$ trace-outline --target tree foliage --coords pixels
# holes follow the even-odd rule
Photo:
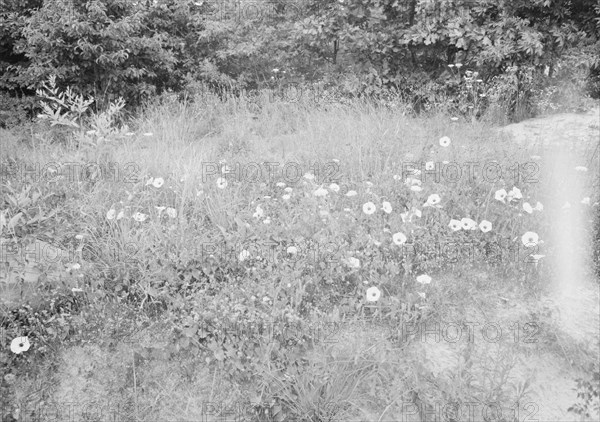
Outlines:
[[[215,87],[244,88],[260,86],[273,81],[272,68],[285,69],[288,78],[305,81],[340,80],[340,74],[352,75],[361,81],[362,90],[392,86],[398,88],[416,85],[440,77],[450,63],[459,62],[479,72],[484,79],[500,74],[508,67],[526,65],[541,69],[551,67],[558,57],[576,52],[582,64],[598,70],[600,6],[592,0],[269,0],[256,1],[218,0],[201,1],[181,0],[67,0],[53,1],[31,0],[1,0],[0,5],[0,90],[34,90],[53,73],[62,83],[106,101],[122,96],[130,103],[137,103],[149,95],[168,89],[179,90],[192,81],[206,82]]]

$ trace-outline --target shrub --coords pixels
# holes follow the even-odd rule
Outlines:
[[[593,415],[600,413],[600,368],[597,362],[590,369],[590,375],[585,379],[582,378],[577,380],[577,396],[579,401],[568,409],[568,411],[579,415],[582,417],[589,418]]]
[[[35,97],[31,97],[12,95],[7,92],[0,92],[0,102],[1,106],[0,111],[0,128],[10,128],[27,123],[35,114],[37,107]]]

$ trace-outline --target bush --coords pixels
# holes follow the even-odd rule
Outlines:
[[[22,125],[29,121],[36,113],[36,101],[35,97],[22,97],[10,95],[9,93],[0,91],[0,102],[1,106],[0,111],[0,128],[11,128],[20,125]]]
[[[509,65],[542,67],[553,62],[573,46],[592,58],[597,50],[598,25],[592,17],[597,7],[587,3],[549,2],[541,0],[507,3],[460,1],[441,0],[436,2],[345,1],[307,2],[291,6],[267,2],[257,15],[253,4],[240,4],[233,0],[214,3],[171,0],[136,2],[124,0],[85,0],[46,2],[30,0],[10,0],[3,3],[4,10],[0,17],[0,50],[7,58],[0,61],[0,89],[37,89],[50,74],[56,74],[65,85],[77,87],[78,93],[94,96],[100,109],[121,95],[131,107],[152,95],[170,89],[178,92],[195,80],[207,82],[216,88],[254,89],[271,80],[270,69],[288,67],[288,74],[303,81],[339,85],[335,78],[341,68],[360,79],[360,91],[370,95],[384,88],[395,87],[402,91],[417,112],[429,105],[436,108],[441,93],[448,95],[448,86],[423,87],[433,73],[439,74],[448,63],[458,62],[488,78],[498,74]],[[519,78],[517,87],[499,99],[509,106],[508,114],[519,120],[530,112],[526,71]],[[463,97],[452,108],[470,107]],[[418,79],[405,86],[407,73]],[[474,105],[466,114],[480,114]]]
[[[579,415],[582,417],[589,418],[595,413],[596,414],[600,413],[600,368],[597,362],[590,369],[590,376],[586,379],[577,379],[577,396],[579,401],[568,409],[568,411]]]

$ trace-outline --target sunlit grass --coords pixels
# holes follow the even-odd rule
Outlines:
[[[550,330],[553,315],[535,301],[551,288],[552,272],[571,267],[556,265],[566,245],[555,246],[561,220],[552,219],[560,198],[542,183],[564,177],[568,168],[552,177],[553,164],[539,145],[519,146],[487,124],[458,122],[443,114],[414,118],[363,102],[327,109],[294,104],[233,98],[223,102],[209,96],[182,104],[167,98],[162,104],[150,106],[129,125],[136,132],[130,139],[116,140],[91,148],[39,143],[28,147],[13,139],[7,141],[7,157],[27,157],[27,162],[111,162],[118,175],[77,183],[72,180],[33,182],[36,190],[66,193],[57,216],[43,224],[19,227],[5,237],[34,237],[43,233],[65,248],[78,235],[84,235],[81,265],[63,282],[67,295],[72,288],[81,289],[88,300],[85,313],[105,315],[107,325],[113,318],[103,304],[110,301],[165,323],[159,334],[167,341],[159,349],[172,359],[204,366],[210,375],[202,384],[203,395],[216,390],[214,379],[250,390],[238,394],[237,400],[255,400],[263,407],[283,414],[333,412],[376,420],[398,414],[404,401],[432,404],[440,400],[498,400],[507,404],[526,394],[508,377],[520,348],[504,338],[495,350],[489,343],[436,349],[411,338],[400,344],[393,342],[394,327],[409,322],[471,321],[509,323],[508,318],[498,316],[507,306],[536,307],[519,315],[523,324],[535,316],[542,328]],[[215,332],[234,318],[246,325],[276,318],[308,324],[343,323],[338,336],[364,336],[365,323],[376,345],[340,340],[336,351],[308,336],[299,348],[267,340],[251,331],[249,340],[231,337],[199,341],[198,323],[209,321]],[[137,403],[137,416],[159,401],[168,420],[176,420],[173,402],[184,415],[197,415],[202,406],[190,396],[186,404],[174,398],[181,390],[170,376],[163,391],[149,384],[130,393]],[[445,378],[420,361],[421,353],[432,353],[432,359],[461,359],[464,365],[476,362],[478,380]],[[302,171],[289,177],[269,177],[263,162],[296,163]],[[250,182],[245,174],[224,174],[223,165],[247,167],[251,162],[263,169],[262,178]],[[543,255],[537,264],[528,261],[523,235],[533,231],[542,241],[533,253]],[[560,349],[564,337],[547,335],[548,342],[523,346],[526,353]],[[455,162],[464,171],[453,183],[447,173],[427,174],[426,161],[439,168]],[[421,190],[409,188],[406,163],[418,163]],[[599,197],[586,186],[579,194],[590,197],[590,204],[572,203],[585,216]],[[304,357],[323,378],[313,382],[300,375]],[[495,355],[494,377],[486,377],[484,361]],[[25,183],[15,179],[6,192],[16,197]],[[456,256],[440,252],[448,245],[467,246]],[[60,323],[86,330],[85,317]],[[491,244],[502,260],[493,263],[484,251]],[[98,396],[107,400],[115,391],[99,388]],[[449,227],[452,219],[475,230]],[[324,403],[338,400],[341,408],[322,407]],[[135,327],[137,317],[128,316],[126,327]],[[502,174],[482,172],[501,165]],[[408,395],[385,393],[392,386]],[[273,245],[256,250],[251,242]],[[40,209],[47,213],[53,208],[43,202]],[[12,205],[7,220],[20,210]],[[10,334],[18,334],[18,326],[10,325]],[[406,358],[397,360],[399,348]],[[83,385],[77,398],[85,398]],[[359,368],[360,378],[351,376]]]

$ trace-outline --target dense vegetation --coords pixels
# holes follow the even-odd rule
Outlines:
[[[469,104],[457,100],[465,72],[478,72],[475,79],[487,83],[495,80],[495,90],[511,118],[520,113],[518,107],[534,108],[527,97],[556,83],[556,79],[571,80],[577,75],[579,85],[598,95],[598,65],[600,6],[592,0],[437,0],[433,1],[363,0],[324,0],[204,1],[162,0],[133,2],[128,0],[71,0],[67,1],[3,0],[0,6],[0,89],[6,102],[12,97],[31,94],[51,75],[56,75],[61,87],[71,86],[81,94],[95,96],[97,108],[121,96],[132,106],[164,90],[191,93],[203,82],[220,91],[271,87],[285,95],[285,91],[315,84],[345,96],[382,95],[392,88],[419,111],[424,106],[434,106],[441,95],[452,95],[460,112],[480,114],[486,103],[478,101],[477,90],[462,93]],[[13,107],[33,107],[33,103],[13,100]],[[457,62],[461,67],[447,68]]]
[[[424,420],[441,404],[463,407],[475,403],[502,407],[505,417],[484,420],[511,421],[537,417],[527,405],[539,405],[539,420],[569,411],[592,420],[598,403],[596,337],[588,303],[580,300],[566,312],[550,301],[564,246],[554,238],[561,224],[584,232],[571,249],[582,269],[566,287],[594,299],[586,284],[600,269],[600,193],[595,139],[565,139],[581,148],[569,154],[553,151],[540,139],[520,145],[497,131],[496,125],[539,113],[586,108],[598,94],[600,5],[593,1],[514,0],[508,1],[326,0],[262,1],[0,0],[0,245],[2,252],[0,295],[0,419],[10,421],[54,415],[94,421],[110,416],[134,420],[218,420],[228,410],[251,421]],[[473,323],[503,327],[505,336],[490,341],[484,330],[475,330],[476,341],[449,341],[447,326],[442,341],[425,341],[418,328],[441,323],[466,331]],[[526,368],[537,362],[551,376],[537,380]],[[577,330],[557,324],[565,313],[577,317]],[[96,401],[110,406],[100,416],[86,406]],[[554,189],[564,180],[581,182],[580,189]],[[77,404],[60,415],[52,401]],[[556,170],[556,156],[566,161],[561,173]],[[581,130],[597,136],[597,123]]]

